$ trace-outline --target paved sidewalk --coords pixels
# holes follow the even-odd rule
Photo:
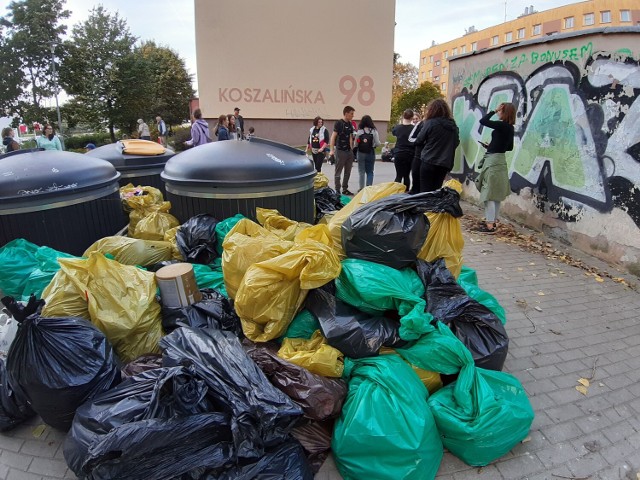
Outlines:
[[[638,480],[640,471],[640,320],[637,312],[640,308],[640,294],[608,279],[601,283],[581,270],[501,241],[498,237],[465,232],[465,264],[477,270],[480,286],[497,297],[507,312],[507,329],[511,342],[505,369],[521,380],[537,413],[528,441],[518,445],[507,455],[483,469],[469,467],[450,454],[446,453],[437,477],[442,480],[545,479],[551,480],[584,478],[613,480],[620,479]],[[67,469],[62,454],[64,435],[47,427],[37,439],[33,432],[41,423],[38,419],[0,436],[0,479],[26,479],[75,478]],[[393,165],[376,162],[376,182],[393,180]],[[320,480],[340,479],[334,464],[330,458],[316,477]],[[592,377],[586,396],[575,389],[580,378]],[[349,186],[357,192],[357,164]],[[324,169],[332,184],[333,168],[327,165]],[[464,205],[465,212],[479,212],[473,206]]]

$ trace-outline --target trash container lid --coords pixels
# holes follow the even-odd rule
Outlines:
[[[136,140],[125,140],[99,147],[89,151],[85,155],[105,160],[112,164],[118,171],[122,172],[134,170],[140,170],[144,172],[153,169],[158,169],[161,171],[168,159],[175,155],[174,151],[151,141],[134,139]]]
[[[95,198],[110,193],[116,187],[120,175],[110,163],[96,158],[90,158],[84,155],[70,152],[46,151],[35,151],[0,159],[0,213],[6,214],[8,210],[18,207],[32,206],[41,204],[50,209],[57,202],[72,198],[75,200],[89,196]]]
[[[249,141],[219,141],[199,146],[177,154],[168,161],[161,176],[167,184],[198,187],[228,187],[255,189],[263,186],[272,188],[279,185],[289,185],[296,182],[312,180],[316,172],[313,165],[304,152],[287,145],[263,139],[254,138]]]

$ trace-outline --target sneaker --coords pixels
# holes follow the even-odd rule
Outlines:
[[[490,228],[486,223],[485,223],[476,229],[477,233],[478,232],[490,234],[494,234],[496,231],[496,227],[494,223],[494,226]]]
[[[355,195],[347,189],[344,189],[342,192],[342,194],[350,196],[351,196]]]

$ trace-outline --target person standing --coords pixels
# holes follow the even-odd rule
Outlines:
[[[7,153],[21,149],[18,143],[14,138],[14,130],[10,127],[5,127],[2,131],[3,144],[5,147]]]
[[[429,103],[425,115],[423,126],[416,140],[416,144],[425,144],[421,151],[420,182],[420,192],[427,192],[441,188],[446,175],[453,167],[456,149],[459,144],[459,132],[456,124],[452,117],[451,111],[446,101],[442,99],[436,99]]]
[[[244,120],[242,116],[240,114],[240,108],[235,106],[234,111],[235,123],[237,132],[239,136],[238,140],[241,140],[245,138],[244,131]]]
[[[236,118],[234,115],[230,114],[226,116],[228,120],[227,126],[229,133],[229,138],[232,140],[240,140],[240,131],[236,124]]]
[[[410,192],[412,194],[420,193],[420,173],[421,161],[420,157],[423,146],[424,148],[424,143],[416,143],[417,138],[423,126],[423,122],[421,121],[416,122],[416,113],[413,118],[414,127],[409,136],[409,141],[414,144],[414,156],[411,165],[411,180],[412,182]]]
[[[200,109],[196,109],[193,114],[195,120],[192,124],[191,131],[191,139],[184,142],[187,145],[196,147],[202,145],[206,144],[212,141],[210,136],[208,123],[202,117],[202,113]]]
[[[150,131],[148,126],[144,121],[143,119],[139,119],[137,120],[138,126],[138,130],[139,138],[145,140],[151,140]]]
[[[158,115],[157,117],[156,115],[156,120],[158,131],[158,139],[160,144],[166,147],[167,145],[167,129],[166,125],[164,121],[160,115]]]
[[[340,193],[341,181],[341,176],[344,169],[344,175],[342,179],[342,193],[346,195],[354,195],[347,189],[354,160],[353,149],[353,138],[354,130],[351,123],[356,109],[350,106],[345,106],[343,110],[343,119],[339,120],[335,122],[333,132],[330,139],[330,155],[335,155],[336,160],[334,181],[335,179],[336,192]]]
[[[404,183],[408,192],[410,189],[410,178],[411,166],[415,151],[415,147],[414,142],[409,141],[409,137],[414,127],[412,123],[414,113],[410,108],[403,112],[402,122],[392,128],[392,133],[396,138],[394,160],[396,172],[395,182]]]
[[[218,141],[231,140],[228,127],[229,121],[228,116],[224,115],[220,115],[216,129],[216,133]]]
[[[311,152],[316,171],[321,173],[321,169],[325,156],[325,149],[329,144],[329,133],[327,129],[324,125],[323,119],[319,116],[316,116],[313,121],[313,125],[310,129],[307,145],[305,153]]]
[[[43,135],[36,138],[36,143],[37,147],[46,150],[54,150],[63,151],[62,146],[60,141],[56,134],[54,129],[51,124],[45,124],[43,131]]]
[[[364,115],[359,123],[355,139],[358,163],[359,181],[359,189],[362,190],[365,186],[365,174],[366,176],[366,186],[372,185],[373,181],[375,161],[375,148],[381,144],[378,132],[370,115]]]
[[[480,192],[480,200],[485,204],[485,223],[477,230],[487,233],[493,233],[497,230],[495,224],[499,212],[500,204],[511,192],[505,153],[513,150],[514,138],[514,128],[516,116],[516,110],[514,105],[510,103],[501,103],[495,111],[489,111],[480,121],[480,125],[493,129],[490,144],[481,144],[488,150],[479,165],[480,174],[475,182]],[[499,116],[497,121],[491,120],[495,113]]]

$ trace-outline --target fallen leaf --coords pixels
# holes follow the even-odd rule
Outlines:
[[[532,273],[533,278],[534,277],[537,277],[539,275],[535,273]]]
[[[559,276],[555,273],[551,272],[550,275],[552,277],[556,277]]]
[[[554,330],[552,329],[550,329],[549,332],[555,335],[562,335],[562,333]]]
[[[524,269],[522,267],[518,267],[517,270],[518,271],[523,271]]]
[[[542,312],[543,311],[542,308],[538,307],[540,306],[535,306],[534,309],[539,312]]]
[[[600,382],[599,385],[599,387],[604,387],[605,385],[604,384]]]
[[[527,436],[526,438],[521,441],[521,443],[526,443],[531,441],[531,436]]]
[[[501,271],[503,269],[500,267],[496,267],[496,271],[497,270]]]
[[[605,280],[601,277],[596,275],[595,278],[596,281],[600,283],[603,283],[604,281]]]
[[[561,270],[558,270],[558,273],[561,274],[565,274],[565,272]]]
[[[587,387],[580,385],[581,386],[576,386],[575,389],[582,394],[586,396],[588,392],[588,391]]]
[[[580,378],[578,381],[578,383],[582,384],[583,386],[588,387],[590,386],[590,384],[589,380],[584,378]]]
[[[545,296],[545,293],[542,291],[541,291],[537,293],[539,294],[537,295],[541,296]]]
[[[536,265],[535,262],[530,262],[529,265],[531,266],[535,266]]]
[[[39,425],[32,430],[32,435],[36,438],[40,438],[45,431],[46,429],[46,425],[42,424],[40,425]]]

